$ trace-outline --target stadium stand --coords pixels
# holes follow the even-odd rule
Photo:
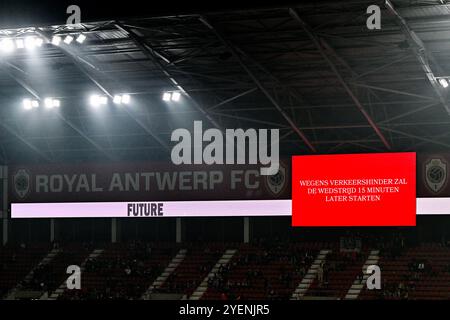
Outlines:
[[[365,260],[368,254],[367,252],[353,252],[349,253],[345,252],[339,252],[339,248],[335,247],[327,256],[323,264],[319,267],[321,276],[314,279],[305,297],[312,296],[317,296],[343,299],[355,279],[356,278],[362,275],[362,268]]]
[[[82,290],[78,291],[66,290],[60,299],[117,299],[122,298],[135,299],[139,299],[143,293],[147,288],[162,272],[174,253],[175,247],[170,244],[159,243],[157,246],[151,243],[133,242],[126,244],[109,244],[97,258],[87,260],[84,269],[82,281]]]
[[[209,287],[203,299],[274,299],[289,298],[296,285],[306,273],[313,260],[319,246],[318,244],[290,245],[285,246],[281,245],[266,245],[261,247],[254,245],[242,245],[239,249],[238,254],[230,261],[229,265],[223,266],[214,277],[209,280]]]
[[[156,292],[171,293],[182,293],[189,297],[192,294],[216,263],[222,255],[225,249],[223,244],[208,244],[210,245],[192,246],[192,245],[188,248],[186,257],[175,270],[171,273],[162,286]]]
[[[20,282],[49,250],[49,244],[25,244],[23,243],[18,246],[8,246],[0,247],[0,296],[4,296]]]
[[[67,244],[60,247],[58,253],[53,260],[46,264],[41,265],[34,269],[33,274],[31,278],[21,283],[21,290],[40,291],[42,295],[49,295],[55,291],[65,280],[67,276],[66,270],[69,265],[80,265],[82,262],[88,255],[91,250],[91,245],[74,244]]]
[[[395,234],[384,237],[373,236],[362,238],[362,248],[353,251],[343,248],[338,239],[333,241],[313,241],[309,240],[285,241],[254,240],[250,243],[220,242],[189,242],[183,243],[134,241],[114,243],[61,243],[25,244],[1,247],[2,269],[0,275],[1,293],[4,298],[29,299],[89,300],[94,299],[156,299],[162,297],[178,299],[227,300],[251,300],[266,299],[270,300],[301,299],[349,299],[348,294],[353,291],[353,299],[450,299],[450,246],[444,242],[418,243]],[[377,262],[382,271],[382,290],[366,290],[364,268],[373,261],[374,251],[380,256]],[[82,266],[81,290],[69,290],[65,287],[66,267],[72,264]],[[359,290],[353,290],[357,284],[362,284]]]
[[[362,291],[360,299],[373,299],[377,298],[386,299],[450,299],[450,248],[441,244],[433,243],[407,248],[400,252],[385,251],[380,260],[380,267],[383,271],[383,278],[382,289],[373,291],[366,289]]]

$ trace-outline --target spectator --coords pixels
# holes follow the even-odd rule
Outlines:
[[[323,285],[324,266],[324,262],[321,262],[318,268],[318,269],[317,273],[319,286],[322,287]]]

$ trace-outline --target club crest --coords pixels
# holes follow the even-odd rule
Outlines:
[[[286,170],[284,166],[280,163],[279,171],[274,175],[266,176],[265,183],[266,181],[266,186],[267,190],[275,196],[279,196],[284,190],[286,186]]]
[[[18,197],[22,199],[24,199],[28,194],[30,190],[30,176],[28,172],[24,169],[19,169],[16,173],[13,178],[14,190]]]
[[[425,166],[425,177],[427,186],[434,192],[438,193],[442,190],[445,185],[447,181],[447,164],[440,159],[436,158],[428,161]]]

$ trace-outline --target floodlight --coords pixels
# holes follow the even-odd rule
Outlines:
[[[32,104],[30,99],[23,99],[23,105],[26,110],[28,110],[32,109]]]
[[[121,104],[122,102],[122,96],[120,95],[115,95],[113,99],[113,103],[117,104]]]
[[[2,52],[9,53],[13,51],[14,51],[15,48],[14,43],[11,39],[7,38],[0,40],[0,49]]]
[[[129,104],[131,99],[129,95],[127,94],[116,94],[118,95],[114,95],[113,100],[114,103],[117,104]]]
[[[55,36],[52,37],[52,44],[56,46],[58,46],[62,40],[60,36],[55,35]]]
[[[130,96],[131,95],[125,94],[123,95],[122,96],[122,103],[127,104],[129,104],[131,99]]]
[[[164,100],[162,101],[169,101],[171,100],[171,96],[172,96],[170,92],[165,92],[163,95],[162,99]]]
[[[60,107],[60,100],[52,98],[45,98],[44,100],[44,104],[47,109],[56,108]]]
[[[64,42],[64,43],[69,44],[73,41],[74,38],[71,36],[69,35],[65,37]]]
[[[16,47],[19,49],[23,49],[25,46],[23,39],[17,39],[16,42]]]
[[[80,34],[77,38],[76,41],[81,44],[82,43],[85,41],[86,37],[84,34]]]
[[[99,98],[101,98],[97,95],[92,95],[90,98],[90,102],[91,106],[94,106],[95,107],[100,105],[100,101]]]
[[[442,79],[439,79],[439,82],[443,88],[447,88],[449,85],[448,81],[444,78],[440,78]]]
[[[35,42],[35,46],[40,47],[41,47],[43,43],[43,39],[41,38],[36,38],[34,42]]]
[[[178,92],[173,92],[172,95],[171,100],[174,101],[179,101],[181,96],[182,95]]]
[[[36,45],[35,37],[31,36],[29,36],[25,38],[25,47],[30,50],[34,49]]]
[[[44,100],[44,104],[46,108],[53,108],[53,99],[51,98],[45,98]]]
[[[90,96],[90,102],[91,106],[96,107],[102,105],[106,105],[108,100],[106,96],[100,96],[95,94]]]

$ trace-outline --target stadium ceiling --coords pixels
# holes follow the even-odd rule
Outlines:
[[[0,30],[0,38],[19,38],[30,34],[48,41],[34,51],[20,50],[0,57],[0,163],[59,162],[110,160],[141,160],[167,158],[170,154],[170,135],[173,129],[183,127],[192,128],[192,120],[204,120],[204,125],[221,128],[280,128],[281,154],[301,154],[388,151],[441,151],[450,149],[450,120],[448,94],[450,87],[443,88],[441,81],[450,77],[450,6],[443,1],[378,1],[382,10],[380,30],[368,30],[366,9],[373,1],[355,1],[307,3],[289,7],[91,22],[70,26],[66,25]],[[110,105],[97,108],[89,107],[89,94],[107,95],[111,100],[116,93],[128,93],[133,101],[127,106]],[[26,98],[41,100],[49,96],[61,100],[61,107],[56,110],[23,110],[22,100]],[[49,43],[55,34],[76,36],[82,32],[88,38],[82,43],[55,46]],[[183,96],[179,102],[162,101],[163,92],[180,92]]]

